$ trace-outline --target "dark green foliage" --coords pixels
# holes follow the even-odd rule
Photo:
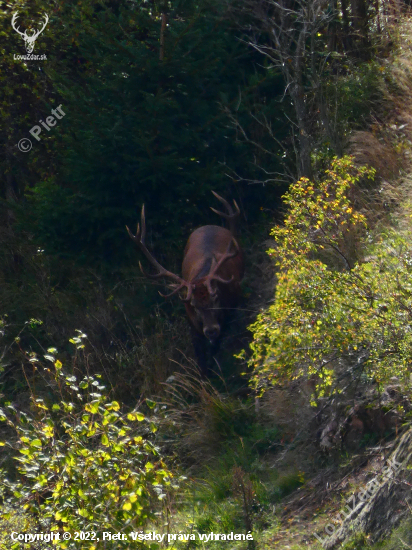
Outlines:
[[[373,120],[372,115],[381,114],[384,106],[382,95],[383,81],[387,72],[379,61],[370,61],[370,62],[355,66],[350,63],[342,73],[340,78],[330,82],[327,91],[331,103],[338,94],[339,99],[339,103],[337,107],[337,116],[340,124],[344,126],[341,130],[342,134],[350,128],[360,129],[363,128]]]
[[[253,198],[255,209],[252,219],[257,217],[262,188],[237,188],[235,174],[245,177],[254,177],[253,152],[237,138],[227,113],[234,111],[249,132],[258,127],[250,115],[262,108],[273,117],[277,108],[272,99],[281,93],[283,85],[276,73],[269,78],[256,62],[257,57],[240,39],[239,32],[233,29],[223,6],[209,0],[199,4],[176,4],[167,16],[169,24],[165,33],[165,50],[163,62],[159,60],[160,13],[151,7],[134,8],[129,4],[121,2],[117,10],[103,9],[100,3],[83,1],[74,10],[62,5],[54,25],[64,22],[59,45],[63,53],[52,58],[43,69],[58,96],[66,115],[50,135],[41,136],[52,147],[57,167],[25,193],[30,207],[19,215],[20,228],[34,227],[36,240],[47,252],[75,258],[77,262],[113,267],[124,261],[124,257],[135,257],[135,252],[126,237],[124,226],[135,224],[142,202],[146,204],[150,228],[156,231],[154,242],[161,241],[161,249],[169,250],[173,242],[176,254],[193,228],[203,223],[220,223],[209,211],[212,189],[244,201]],[[280,153],[274,155],[265,169],[279,169]],[[56,103],[44,101],[43,109],[49,111]]]

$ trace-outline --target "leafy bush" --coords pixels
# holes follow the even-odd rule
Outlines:
[[[337,109],[337,119],[342,122],[345,127],[342,129],[347,131],[349,126],[353,128],[364,127],[365,122],[370,120],[371,114],[381,110],[385,106],[382,92],[384,77],[388,78],[388,72],[379,60],[372,60],[367,62],[347,65],[342,68],[343,75],[336,78],[331,78],[327,87],[327,93],[329,101],[335,103],[338,96]]]
[[[303,259],[314,259],[320,257],[324,264],[339,268],[350,269],[357,257],[359,244],[363,236],[366,225],[366,217],[354,209],[354,200],[356,185],[362,177],[373,178],[374,174],[372,169],[354,167],[351,156],[333,160],[330,170],[325,171],[325,178],[318,183],[312,183],[306,178],[302,178],[292,186],[283,198],[284,203],[290,208],[283,227],[275,227],[271,233],[275,238],[277,249],[268,251],[282,271],[298,266]]]
[[[50,380],[49,385],[60,398],[47,401],[32,394],[33,416],[17,410],[9,403],[1,413],[1,418],[17,433],[17,441],[6,444],[15,451],[19,481],[5,481],[12,493],[9,502],[10,507],[21,506],[38,519],[39,524],[49,531],[67,531],[71,533],[86,531],[102,532],[129,532],[141,528],[154,519],[158,501],[164,499],[171,488],[176,487],[172,473],[165,465],[153,440],[157,425],[136,409],[122,414],[118,402],[110,400],[98,377],[85,376],[79,382],[76,377],[65,373],[61,362],[54,357],[55,349],[49,349],[46,358],[53,362],[54,368],[44,368],[44,374]],[[81,548],[95,548],[96,541],[81,540]],[[61,548],[75,548],[77,543],[60,541]],[[71,341],[79,347],[84,336],[80,335]],[[118,547],[128,547],[128,541],[117,541]],[[32,356],[31,361],[37,364],[37,358]],[[151,408],[156,404],[148,402]],[[11,547],[17,548],[20,542]]]
[[[0,528],[1,532],[0,537],[0,550],[10,550],[10,537],[12,532],[21,533],[35,533],[37,528],[35,520],[30,514],[22,512],[21,509],[15,509],[7,507],[2,507],[0,510]],[[45,541],[37,541],[35,546],[31,545],[30,550],[50,550],[50,544]],[[19,548],[24,548],[27,546],[24,544],[20,544]],[[2,475],[4,475],[4,471],[1,471]]]
[[[318,186],[301,178],[284,198],[290,209],[283,228],[277,227],[272,231],[278,247],[268,253],[277,260],[280,270],[274,303],[264,312],[250,328],[254,336],[250,366],[254,368],[253,381],[256,387],[263,387],[268,383],[280,383],[305,376],[314,381],[315,399],[329,393],[346,378],[353,380],[365,377],[383,384],[394,376],[407,379],[411,360],[412,254],[410,238],[391,233],[380,236],[370,250],[371,254],[367,261],[355,263],[367,235],[365,217],[354,207],[355,186],[361,177],[372,177],[372,171],[365,168],[355,168],[349,157],[334,161],[324,180]]]

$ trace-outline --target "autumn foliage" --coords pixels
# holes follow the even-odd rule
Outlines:
[[[261,314],[250,329],[253,333],[252,356],[249,363],[253,370],[253,384],[258,388],[303,377],[316,381],[314,403],[320,397],[342,389],[349,382],[366,377],[379,383],[387,382],[394,375],[407,381],[411,356],[411,341],[410,326],[412,310],[411,248],[406,235],[393,234],[379,235],[373,239],[367,227],[366,216],[355,208],[355,187],[361,179],[373,178],[373,171],[365,167],[357,168],[349,156],[334,161],[320,184],[314,184],[303,178],[293,185],[284,198],[289,210],[283,226],[272,229],[276,244],[269,252],[279,267],[278,283],[273,304]],[[362,251],[370,253],[367,260],[362,260]]]

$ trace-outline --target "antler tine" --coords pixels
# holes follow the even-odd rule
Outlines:
[[[141,211],[141,226],[138,223],[137,228],[140,234],[140,227],[141,227],[141,231],[140,238],[141,243],[145,246],[146,229],[145,216],[145,206],[143,203]]]
[[[233,211],[232,207],[228,201],[227,201],[217,193],[212,190],[213,195],[226,207],[228,213],[221,212],[214,208],[210,207],[213,212],[228,220],[230,226],[230,230],[233,235],[235,235],[235,221],[240,214],[240,210],[235,200],[233,200],[235,211]]]
[[[141,226],[138,222],[137,225],[136,235],[134,235],[128,227],[126,224],[126,227],[127,231],[132,240],[134,240],[139,246],[139,242],[140,243],[144,245],[145,235],[145,214],[144,205],[142,206],[141,215]],[[141,228],[142,226],[142,232],[140,228]]]
[[[172,296],[178,292],[186,285],[183,284],[181,284],[175,288],[172,292],[168,294],[164,294],[159,291],[160,296],[161,296],[164,298],[168,298]]]
[[[215,280],[222,283],[227,284],[233,282],[234,278],[234,274],[230,279],[224,279],[220,277],[215,275],[214,277],[213,275],[213,280]]]
[[[211,285],[212,279],[222,283],[227,284],[231,283],[234,279],[234,275],[229,279],[224,279],[217,275],[216,274],[219,269],[224,262],[229,259],[235,256],[239,253],[239,246],[235,238],[233,237],[230,242],[226,250],[218,261],[214,258],[210,271],[205,281],[207,287],[210,294],[212,295],[216,294],[216,290],[213,291]],[[229,252],[233,242],[235,249],[233,252]]]
[[[193,290],[193,286],[190,282],[187,287],[188,289],[188,291],[186,296],[187,297],[182,300],[184,302],[190,302],[192,296]]]
[[[179,292],[182,288],[186,286],[188,290],[188,292],[186,298],[181,301],[187,302],[190,301],[192,294],[192,286],[191,284],[184,281],[185,282],[181,284],[175,289],[170,293],[165,295],[160,292],[158,293],[164,298],[168,298]]]
[[[240,211],[238,206],[235,200],[233,201],[235,206],[236,212],[235,214],[229,202],[224,199],[224,198],[214,191],[212,189],[212,194],[227,208],[228,212],[228,214],[221,213],[224,217],[231,216],[238,214],[240,214]],[[212,208],[212,210],[216,212],[216,210]]]
[[[126,228],[128,233],[131,238],[137,245],[152,265],[157,269],[158,273],[152,275],[145,272],[139,261],[140,268],[142,272],[146,277],[151,278],[167,277],[173,280],[180,288],[170,294],[170,296],[185,286],[188,287],[189,283],[177,275],[165,269],[154,257],[147,248],[145,244],[146,231],[145,214],[145,208],[143,204],[141,212],[141,221],[137,225],[137,230],[135,236],[126,225]]]
[[[163,275],[162,273],[152,274],[147,273],[143,268],[143,267],[140,261],[139,262],[139,266],[140,270],[144,276],[148,278],[155,279],[159,278]]]

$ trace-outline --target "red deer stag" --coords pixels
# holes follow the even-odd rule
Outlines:
[[[140,269],[144,275],[151,278],[167,278],[173,281],[169,286],[173,291],[165,297],[169,297],[183,290],[186,291],[182,299],[191,322],[197,331],[204,334],[212,344],[219,338],[224,310],[235,306],[240,295],[240,282],[243,276],[243,258],[241,250],[235,238],[235,222],[240,213],[238,204],[234,200],[235,212],[228,202],[212,190],[213,195],[227,208],[227,214],[210,208],[216,213],[229,221],[230,230],[214,225],[208,225],[198,228],[191,234],[185,247],[182,268],[182,278],[171,272],[160,265],[146,247],[145,242],[145,212],[143,204],[141,215],[141,223],[137,227],[137,231],[134,236],[126,225],[129,234],[149,261],[156,268],[157,273],[153,275],[146,274],[139,261]]]

